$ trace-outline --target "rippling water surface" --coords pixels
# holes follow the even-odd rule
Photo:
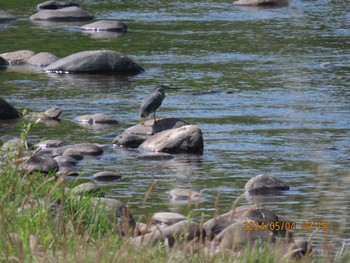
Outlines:
[[[124,20],[130,31],[125,35],[106,34],[93,34],[80,31],[77,23],[46,23],[29,21],[28,17],[35,12],[35,6],[41,1],[1,0],[1,7],[20,18],[14,22],[0,25],[0,53],[29,48],[35,52],[48,51],[62,57],[81,50],[110,49],[126,53],[145,68],[145,73],[132,77],[73,75],[60,76],[48,74],[25,67],[13,67],[0,72],[0,95],[20,109],[26,108],[32,111],[42,111],[54,106],[63,109],[62,122],[56,125],[40,124],[33,130],[32,139],[60,139],[67,142],[95,142],[106,144],[105,153],[98,158],[84,160],[78,165],[82,180],[90,180],[93,173],[103,170],[115,171],[123,176],[123,180],[102,185],[109,196],[115,197],[131,205],[133,214],[146,220],[156,211],[173,211],[187,214],[190,210],[193,217],[206,219],[213,216],[218,197],[220,212],[226,212],[237,197],[242,193],[246,181],[253,176],[263,173],[272,174],[288,182],[292,189],[282,195],[260,199],[242,198],[241,204],[256,202],[278,213],[288,215],[299,223],[307,221],[328,223],[328,232],[317,232],[313,241],[319,251],[323,240],[327,240],[336,246],[349,243],[350,227],[350,143],[350,92],[349,87],[350,51],[350,19],[347,1],[313,0],[293,0],[287,8],[254,8],[234,6],[231,2],[209,1],[152,1],[148,3],[133,1],[76,1],[98,18]],[[146,161],[141,159],[139,151],[110,147],[111,140],[126,128],[139,122],[139,105],[143,97],[157,84],[167,84],[172,87],[157,115],[161,117],[179,117],[199,126],[204,133],[205,149],[202,155],[176,155],[174,159]],[[196,205],[174,205],[169,200],[166,192],[176,187],[191,188],[205,193],[205,201]],[[95,129],[80,126],[73,121],[76,116],[92,113],[102,113],[115,116],[120,122],[118,126]],[[18,134],[19,124],[0,123],[0,134]],[[149,186],[156,181],[156,186],[146,203],[142,201]],[[297,231],[297,237],[309,237],[311,232]]]

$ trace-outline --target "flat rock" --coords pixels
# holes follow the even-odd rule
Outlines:
[[[9,13],[5,11],[0,9],[0,23],[7,22],[13,20],[17,19],[16,18],[16,17]]]
[[[154,213],[152,219],[153,224],[167,225],[171,225],[176,223],[180,221],[186,220],[188,218],[185,216],[177,213],[167,212],[157,212],[159,213]]]
[[[0,54],[0,56],[7,60],[10,65],[23,65],[27,64],[29,59],[36,54],[34,52],[30,50],[19,50],[17,51],[4,53]]]
[[[39,53],[38,53],[29,58],[28,62],[27,63],[28,65],[40,67],[45,67],[53,63],[58,60],[58,57],[51,53],[47,52],[41,52]]]
[[[144,125],[138,124],[128,128],[124,132],[113,139],[112,144],[125,147],[135,148],[139,147],[142,143],[156,133],[170,129],[177,128],[187,125],[189,125],[189,123],[183,120],[176,118],[164,118],[158,119],[155,125],[153,120],[149,120],[144,123]]]
[[[46,1],[37,5],[37,9],[40,10],[44,10],[48,9],[51,10],[55,9],[59,9],[72,6],[78,6],[79,8],[79,4],[69,1],[60,1],[48,0],[50,1]]]
[[[288,0],[239,0],[233,3],[236,5],[251,6],[286,6],[290,3],[289,2]]]
[[[140,150],[160,152],[175,153],[202,153],[204,146],[202,132],[197,126],[193,125],[187,125],[182,127],[173,129],[167,130],[157,133],[142,143],[139,147]]]
[[[90,20],[94,18],[94,16],[88,12],[77,6],[69,6],[71,7],[67,7],[56,9],[47,9],[41,10],[36,13],[29,18],[32,20],[36,20],[57,21],[77,21]]]
[[[91,143],[78,143],[80,144],[75,144],[67,146],[63,153],[63,156],[65,152],[70,149],[74,151],[78,152],[83,155],[94,156],[100,155],[103,153],[103,149],[99,146],[95,144]]]
[[[15,119],[21,117],[21,114],[17,111],[15,107],[14,107],[5,100],[1,98],[0,99],[0,119]]]
[[[79,27],[85,30],[96,31],[108,31],[119,32],[123,33],[127,32],[127,27],[124,22],[113,20],[101,20],[88,24]]]
[[[91,182],[86,182],[88,183],[83,183],[78,185],[71,189],[71,193],[75,195],[101,195],[101,190],[96,184]]]
[[[54,171],[57,171],[59,168],[58,164],[52,157],[42,154],[39,152],[30,157],[23,165],[22,168],[29,173],[38,172],[42,173],[47,174]]]
[[[144,71],[142,67],[135,63],[132,59],[125,55],[121,53],[115,51],[107,50],[96,50],[94,51],[84,51],[72,54],[57,61],[48,66],[44,70],[49,73],[88,73],[92,74],[103,73],[123,73],[136,74],[140,73]]]
[[[87,115],[78,116],[77,118],[74,119],[78,122],[87,123],[90,125],[97,124],[116,124],[119,122],[113,117],[108,115],[102,114],[89,114]]]
[[[101,172],[96,173],[92,176],[95,180],[102,181],[112,181],[117,180],[122,178],[122,176],[116,173],[108,171],[103,171]]]
[[[266,194],[277,191],[285,190],[289,190],[289,187],[286,182],[283,181],[271,175],[263,174],[251,178],[246,184],[245,187],[245,191],[249,193],[250,194],[255,194],[257,195],[262,194]]]
[[[201,200],[201,193],[198,192],[191,189],[175,188],[177,189],[173,189],[169,192],[169,196],[173,199],[176,200],[191,201],[196,202]]]

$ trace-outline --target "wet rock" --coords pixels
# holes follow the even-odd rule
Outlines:
[[[77,160],[82,160],[84,159],[84,155],[78,150],[80,149],[72,148],[66,148],[62,154],[62,156],[68,156]]]
[[[113,20],[102,20],[87,24],[80,27],[85,30],[96,31],[109,31],[125,33],[127,32],[127,27],[124,22]]]
[[[38,152],[39,153],[36,153],[32,156],[24,163],[23,163],[22,167],[25,171],[29,173],[38,172],[45,174],[49,174],[50,172],[54,172],[58,170],[59,168],[58,163],[51,157]]]
[[[159,242],[162,242],[169,247],[180,246],[181,244],[189,246],[193,245],[198,242],[200,245],[205,238],[205,232],[198,223],[191,221],[181,221],[163,229],[157,228],[151,232],[137,237],[131,240],[134,245],[138,247],[146,245],[155,245]]]
[[[196,202],[201,200],[201,193],[198,192],[191,189],[187,189],[177,188],[170,191],[169,194],[170,197],[175,200],[183,200]]]
[[[169,160],[174,158],[174,155],[169,154],[165,153],[157,152],[144,152],[146,153],[142,153],[138,158],[138,159],[149,160]]]
[[[180,128],[172,129],[157,133],[142,143],[139,147],[140,150],[153,151],[157,152],[178,153],[201,153],[204,149],[202,132],[197,126],[193,125],[187,125]]]
[[[63,145],[63,142],[59,140],[46,140],[42,141],[36,144],[36,147],[44,149],[42,148],[50,148],[59,147]]]
[[[100,155],[103,153],[103,149],[97,145],[92,143],[80,143],[78,144],[68,145],[64,150],[62,154],[63,155],[71,155],[67,153],[69,152],[74,153],[74,152],[79,153],[84,156],[86,155],[89,156],[95,156]]]
[[[166,225],[171,225],[176,223],[187,219],[186,216],[177,213],[167,212],[158,212],[153,215],[152,220],[153,224]]]
[[[38,53],[29,58],[28,62],[28,65],[41,67],[45,67],[53,63],[58,60],[58,57],[51,53],[47,52],[42,52]]]
[[[119,122],[113,117],[108,115],[102,114],[90,114],[88,115],[84,115],[80,116],[75,119],[77,122],[88,123],[89,125],[98,124],[116,124]]]
[[[63,176],[77,177],[79,176],[79,172],[75,169],[70,167],[63,166],[59,168],[58,172],[56,172],[55,177],[58,177],[56,178]]]
[[[61,167],[66,167],[70,168],[76,165],[78,161],[74,158],[69,156],[58,156],[54,157],[54,158],[59,165],[61,169]]]
[[[48,119],[53,119],[57,120],[60,116],[62,112],[60,109],[56,108],[51,108],[47,110],[44,113],[45,118]]]
[[[57,21],[78,21],[89,20],[93,19],[94,16],[88,12],[77,6],[69,6],[71,7],[67,7],[56,9],[47,9],[41,10],[36,13],[29,18],[32,20],[36,20]]]
[[[97,195],[99,196],[103,195],[100,188],[94,183],[90,182],[86,182],[88,183],[83,183],[78,185],[71,189],[71,193],[74,195]]]
[[[97,50],[93,51],[84,51],[72,54],[57,61],[43,69],[47,72],[52,73],[88,73],[92,74],[101,73],[128,73],[137,74],[143,72],[143,68],[136,63],[129,57],[121,53],[115,51],[107,50]]]
[[[283,181],[271,175],[263,174],[259,175],[252,178],[246,183],[245,187],[245,191],[249,193],[250,194],[266,194],[277,191],[285,190],[289,190],[289,187],[286,182]]]
[[[29,149],[32,147],[32,143],[31,143],[27,141],[23,141],[22,139],[18,138],[13,138],[3,143],[1,149],[5,151],[17,150],[22,147],[24,148],[22,149]]]
[[[239,0],[233,3],[236,5],[251,6],[286,6],[289,4],[289,0]]]
[[[13,20],[17,19],[16,18],[16,17],[9,13],[5,11],[0,9],[0,23],[7,22]]]
[[[60,1],[48,0],[50,1],[46,1],[37,5],[37,9],[40,10],[44,10],[48,9],[50,10],[59,9],[67,7],[75,6],[79,7],[79,4],[69,1]]]
[[[189,123],[180,119],[176,118],[164,118],[158,119],[155,125],[153,125],[154,121],[153,120],[149,120],[144,123],[144,125],[138,124],[127,129],[121,134],[116,137],[111,144],[125,147],[136,148],[140,146],[145,140],[149,138],[155,133],[170,129],[177,128],[187,125],[189,125]]]
[[[21,117],[21,114],[10,104],[6,101],[4,99],[0,98],[0,119],[15,119]]]
[[[23,65],[27,64],[29,59],[36,54],[34,52],[30,50],[20,50],[18,51],[17,51],[5,53],[0,54],[0,56],[7,60],[10,65]]]
[[[96,173],[92,176],[95,180],[102,181],[112,181],[117,180],[122,178],[122,176],[116,173],[107,171],[103,171],[101,172]]]
[[[8,60],[6,60],[0,56],[0,69],[6,69],[9,65],[10,64],[6,61]]]

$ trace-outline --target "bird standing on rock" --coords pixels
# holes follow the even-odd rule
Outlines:
[[[156,110],[160,107],[165,97],[164,85],[160,85],[152,90],[143,100],[141,104],[140,111],[141,119],[141,123],[143,126],[144,122],[144,118],[148,117],[149,115],[153,113],[154,121],[154,126],[156,123],[156,118],[155,114]]]

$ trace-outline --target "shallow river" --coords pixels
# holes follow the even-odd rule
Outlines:
[[[134,215],[145,222],[155,211],[171,211],[188,214],[198,219],[213,217],[217,208],[222,213],[227,211],[237,197],[241,195],[247,179],[262,173],[272,174],[289,183],[291,190],[282,195],[255,200],[242,198],[241,205],[255,201],[277,213],[288,215],[299,224],[303,222],[327,222],[327,231],[316,232],[313,244],[320,253],[323,241],[329,242],[337,251],[342,246],[349,246],[350,237],[350,103],[350,14],[347,0],[293,0],[287,8],[251,8],[234,6],[231,1],[151,1],[146,4],[142,1],[95,0],[75,1],[98,18],[124,20],[129,30],[125,35],[107,34],[93,34],[80,31],[77,23],[41,23],[31,21],[27,18],[35,12],[35,6],[42,1],[14,0],[0,0],[0,7],[18,17],[16,21],[0,25],[0,53],[23,49],[51,52],[61,57],[83,50],[108,49],[119,51],[129,55],[145,68],[145,72],[133,77],[73,75],[58,76],[23,67],[12,67],[0,73],[0,95],[20,110],[26,107],[30,111],[43,111],[51,107],[58,107],[63,110],[62,121],[54,125],[41,123],[32,131],[31,140],[58,139],[68,142],[93,142],[108,144],[126,128],[139,122],[139,106],[143,97],[157,84],[167,84],[171,87],[157,115],[161,117],[180,117],[198,126],[203,130],[205,149],[202,155],[176,155],[174,159],[146,161],[139,158],[140,152],[108,145],[101,157],[82,160],[78,166],[82,180],[90,180],[93,173],[104,170],[117,171],[124,179],[111,183],[101,184],[108,196],[115,197],[129,204]],[[185,205],[171,203],[166,192],[177,187],[190,188],[205,193],[205,200],[199,204]],[[81,126],[73,121],[79,115],[101,113],[115,116],[119,121],[118,125],[94,129]],[[0,135],[8,134],[19,135],[19,122],[10,124],[1,122]],[[145,203],[143,199],[150,185],[156,181],[155,188]],[[294,234],[298,237],[309,237],[312,232],[299,230]]]

